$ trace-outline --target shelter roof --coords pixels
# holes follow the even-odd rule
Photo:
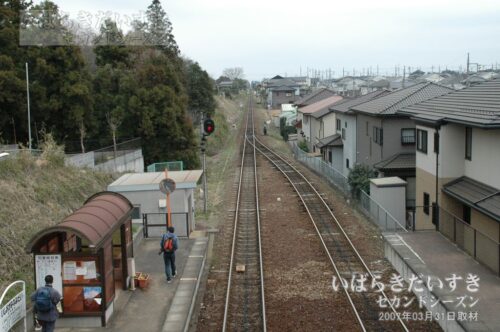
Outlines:
[[[75,234],[79,237],[88,241],[89,248],[94,251],[100,249],[119,227],[130,218],[133,206],[129,200],[120,194],[112,192],[100,192],[90,197],[83,206],[65,218],[63,221],[56,225],[42,230],[33,236],[26,248],[27,252],[33,252],[40,246],[40,242],[49,235],[54,233],[67,232]]]

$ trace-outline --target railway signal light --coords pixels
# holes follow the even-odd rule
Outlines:
[[[204,135],[210,136],[208,135],[210,135],[214,132],[215,128],[215,124],[213,120],[209,118],[204,120],[203,128],[204,130]]]

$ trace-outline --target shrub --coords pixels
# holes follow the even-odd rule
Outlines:
[[[301,141],[298,143],[298,147],[304,151],[305,152],[309,152],[309,149],[307,145],[306,141]]]
[[[350,172],[348,178],[348,182],[351,187],[352,193],[354,197],[359,197],[361,190],[369,194],[370,184],[370,179],[376,177],[376,172],[371,168],[367,165],[361,164],[356,164]]]

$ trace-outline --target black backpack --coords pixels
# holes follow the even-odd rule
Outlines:
[[[38,312],[48,312],[52,309],[53,305],[51,298],[50,289],[46,287],[42,287],[37,293],[35,301],[35,307]]]

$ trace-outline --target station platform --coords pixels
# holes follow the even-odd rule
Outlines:
[[[118,331],[123,332],[150,331],[162,331],[177,332],[184,331],[185,325],[189,323],[194,304],[194,296],[199,284],[199,277],[205,262],[208,239],[203,232],[193,232],[188,239],[179,238],[179,248],[176,253],[176,263],[178,275],[171,283],[167,284],[164,269],[163,257],[158,254],[160,238],[142,239],[135,252],[136,271],[149,273],[151,280],[147,289],[137,289],[133,291],[121,291],[116,300],[117,306],[114,314],[107,326],[100,328],[56,328],[56,332]]]
[[[427,309],[440,318],[436,319],[444,331],[500,331],[500,317],[499,313],[500,293],[500,280],[495,273],[480,264],[437,231],[427,231],[423,232],[393,233],[385,233],[385,255],[407,282],[412,275],[418,275],[425,285],[431,276],[431,287],[426,287],[421,291],[416,293],[417,297],[424,297],[428,299]],[[479,288],[474,292],[470,291],[478,288],[467,282],[468,274],[477,275]],[[452,283],[453,273],[456,277],[456,288]],[[438,279],[444,283],[441,288]],[[477,318],[474,316],[477,311]],[[438,301],[431,298],[440,299]]]

